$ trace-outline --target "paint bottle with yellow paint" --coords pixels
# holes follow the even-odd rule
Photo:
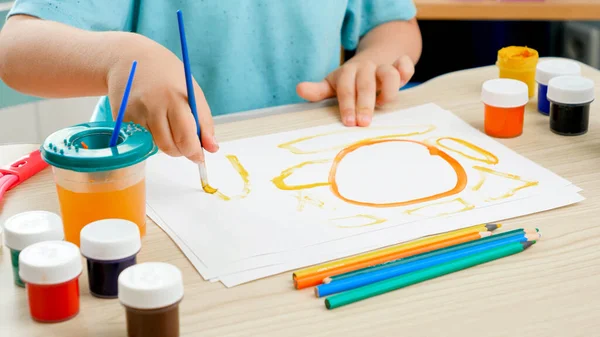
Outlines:
[[[514,46],[511,46],[500,49],[498,52],[496,65],[499,67],[499,77],[518,80],[527,84],[529,97],[530,98],[534,96],[536,88],[535,74],[539,56],[538,52],[534,49],[526,47]]]

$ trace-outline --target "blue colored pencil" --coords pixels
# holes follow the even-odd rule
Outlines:
[[[500,240],[508,237],[537,232],[537,228],[536,231],[528,230],[522,229],[516,229],[500,233],[476,240],[424,253],[413,256],[395,260],[369,267],[330,277],[324,279],[323,283],[329,283],[341,280],[350,277],[370,272],[384,268],[398,265],[431,257],[465,248]]]
[[[109,146],[112,147],[116,146],[119,136],[120,130],[124,116],[133,80],[137,66],[137,61],[133,61],[128,80],[123,96],[113,131],[110,141]]]
[[[454,251],[446,252],[443,254],[435,255],[424,259],[413,261],[398,265],[382,268],[381,269],[325,284],[320,285],[315,288],[315,293],[316,297],[322,297],[341,292],[357,288],[412,272],[420,270],[469,256],[478,254],[491,249],[517,242],[524,242],[529,241],[530,237],[524,233],[519,235],[506,237],[500,240],[489,242],[482,244],[464,248]],[[539,236],[535,234],[530,236],[534,241]]]
[[[190,108],[195,120],[198,138],[200,142],[201,148],[202,148],[200,124],[197,109],[193,81],[186,38],[183,19],[183,13],[178,9],[177,14],[181,45],[185,76],[188,101]],[[204,162],[198,164],[202,187],[206,190],[208,186],[207,172],[206,167]]]

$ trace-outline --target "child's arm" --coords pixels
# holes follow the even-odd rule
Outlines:
[[[297,91],[300,96],[310,101],[318,101],[327,98],[337,96],[343,123],[348,126],[368,126],[371,121],[375,105],[381,105],[393,100],[400,88],[408,82],[414,73],[414,67],[420,56],[422,48],[421,34],[416,19],[412,19],[408,21],[394,21],[385,23],[374,28],[361,39],[355,55],[342,66],[330,74],[322,82],[306,82],[298,84]]]
[[[7,85],[21,92],[42,97],[64,97],[109,95],[113,113],[117,112],[133,59],[138,60],[138,67],[130,96],[126,118],[149,128],[158,146],[165,152],[174,156],[183,155],[196,162],[203,160],[200,145],[196,135],[195,122],[188,105],[185,83],[182,73],[183,66],[178,57],[159,44],[141,35],[124,32],[90,32],[52,21],[41,20],[30,16],[17,15],[10,18],[0,33],[0,77]],[[212,153],[218,149],[214,136],[211,114],[200,88],[196,83],[197,106],[201,121],[203,146]]]

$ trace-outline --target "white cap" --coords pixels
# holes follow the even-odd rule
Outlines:
[[[179,269],[171,264],[159,262],[148,262],[135,265],[126,269],[119,275],[118,282],[118,296],[121,303],[126,306],[138,309],[156,309],[165,307],[174,304],[182,299],[184,291],[183,286],[182,275]]]
[[[44,241],[29,246],[22,251],[19,256],[19,274],[23,282],[41,285],[58,284],[69,281],[79,276],[82,271],[81,257],[78,247],[71,242],[63,241]]]
[[[548,82],[554,77],[570,75],[577,76],[581,75],[581,69],[580,65],[576,62],[571,60],[561,59],[552,59],[540,62],[537,66],[536,75],[536,81],[540,84],[544,85],[548,85]]]
[[[84,227],[80,233],[80,244],[81,254],[86,257],[91,259],[105,261],[122,259],[134,255],[140,250],[141,246],[140,234],[138,226],[134,223],[130,221],[122,219],[106,219],[93,222]]]
[[[594,83],[592,80],[578,76],[560,76],[562,77],[557,77],[550,80],[547,96],[548,100],[558,103],[569,104],[583,104],[592,102],[594,99]]]
[[[487,105],[504,108],[510,108],[524,106],[529,101],[528,90],[528,86],[523,82],[512,79],[503,79],[494,79],[483,82],[481,98],[483,102]]]
[[[30,211],[15,215],[6,220],[4,227],[5,231],[5,243],[8,248],[15,250],[20,251],[28,246],[38,242],[53,240],[62,240],[64,236],[62,220],[57,214],[45,211]]]

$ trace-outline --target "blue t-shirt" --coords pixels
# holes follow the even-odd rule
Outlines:
[[[388,21],[412,19],[417,13],[412,0],[84,0],[17,0],[8,15],[25,14],[93,31],[126,31],[139,33],[161,44],[173,52],[181,59],[181,53],[176,12],[180,8],[184,15],[192,72],[203,91],[214,116],[267,107],[302,102],[295,89],[300,81],[319,81],[340,65],[340,49],[352,50],[357,47],[360,38],[373,28]],[[112,120],[109,101],[104,97],[99,103],[93,119]],[[182,68],[181,80],[185,81]]]

